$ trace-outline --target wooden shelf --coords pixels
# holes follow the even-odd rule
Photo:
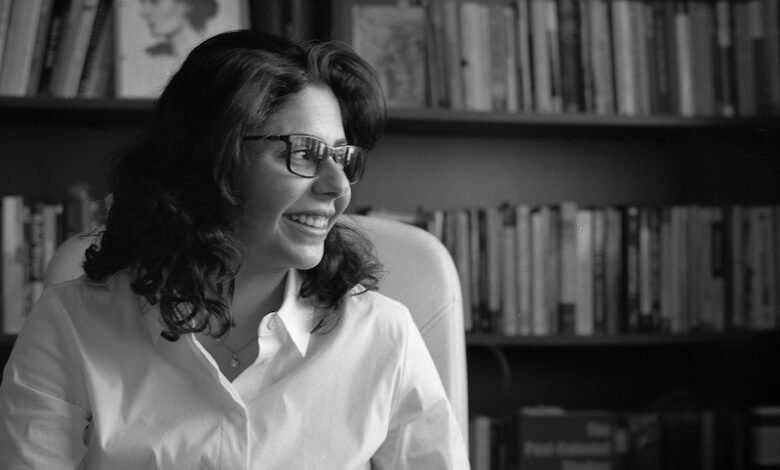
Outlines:
[[[466,344],[470,347],[507,347],[512,348],[535,347],[605,347],[682,345],[727,344],[738,344],[768,341],[780,341],[780,330],[776,331],[745,331],[730,333],[673,334],[628,334],[581,336],[510,337],[497,334],[466,334]],[[15,339],[14,336],[0,335],[0,347],[11,347]]]
[[[693,345],[722,344],[743,344],[767,341],[780,341],[780,330],[776,331],[744,331],[725,333],[661,334],[659,333],[579,336],[570,335],[562,336],[523,336],[513,337],[497,334],[466,334],[467,347],[505,347],[512,348],[535,347],[619,347],[642,346]]]
[[[548,136],[587,135],[617,135],[643,133],[678,134],[682,132],[729,131],[733,132],[746,131],[763,133],[780,131],[780,117],[723,118],[717,117],[639,116],[633,117],[610,115],[576,114],[496,113],[457,111],[442,109],[390,109],[388,113],[388,132],[397,133],[508,137],[522,135]],[[41,97],[0,97],[0,124],[36,124],[47,123],[93,125],[140,122],[146,119],[153,109],[155,101],[150,99],[72,99]]]

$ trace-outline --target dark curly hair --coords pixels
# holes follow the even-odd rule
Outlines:
[[[240,154],[242,136],[262,125],[288,97],[310,84],[329,86],[339,101],[347,142],[370,149],[381,136],[385,121],[385,103],[375,71],[347,46],[333,41],[300,45],[280,36],[248,30],[220,34],[203,42],[191,52],[161,94],[148,129],[135,144],[119,155],[112,166],[109,183],[113,202],[98,242],[87,250],[84,270],[90,279],[102,279],[124,268],[133,268],[132,291],[159,306],[168,338],[173,340],[186,333],[206,331],[216,337],[225,334],[230,326],[230,287],[241,265],[242,251],[237,238],[238,211],[242,203],[236,182],[246,163]],[[342,223],[337,223],[326,238],[323,260],[315,267],[304,272],[300,295],[313,298],[321,313],[313,332],[335,323],[339,303],[358,283],[369,289],[375,289],[381,267],[367,238]]]

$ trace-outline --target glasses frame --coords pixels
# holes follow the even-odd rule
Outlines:
[[[285,157],[287,170],[297,176],[305,178],[316,178],[319,174],[320,164],[327,158],[331,158],[338,164],[343,165],[343,159],[339,162],[337,151],[343,149],[356,149],[358,157],[361,161],[358,171],[354,174],[352,179],[349,178],[348,173],[344,171],[350,184],[353,185],[360,181],[365,170],[368,151],[363,148],[358,146],[345,144],[346,145],[330,146],[318,137],[306,134],[289,134],[285,135],[245,135],[242,140],[248,141],[271,140],[284,142],[286,145],[286,153]],[[293,170],[291,162],[292,154],[292,137],[304,137],[312,139],[322,144],[328,151],[328,157],[318,159],[314,175],[309,175],[301,174]]]

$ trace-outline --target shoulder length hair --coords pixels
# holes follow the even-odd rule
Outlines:
[[[149,126],[138,142],[117,158],[112,166],[109,183],[113,200],[100,240],[87,250],[84,270],[89,278],[102,279],[125,268],[133,268],[132,290],[160,308],[168,339],[174,340],[184,333],[207,331],[216,337],[225,334],[230,326],[230,286],[241,264],[242,252],[236,237],[237,211],[242,203],[237,187],[237,177],[246,165],[241,155],[241,137],[262,125],[288,97],[310,84],[327,85],[337,97],[348,142],[370,150],[382,134],[385,120],[385,104],[377,76],[371,67],[347,46],[334,41],[301,45],[279,36],[247,30],[219,34],[199,45],[190,53],[161,94]],[[325,240],[324,256],[317,267],[303,272],[302,296],[313,298],[322,313],[313,331],[333,323],[341,299],[358,284],[373,290],[381,268],[366,237],[342,224],[336,224]]]

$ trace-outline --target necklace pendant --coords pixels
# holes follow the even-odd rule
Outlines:
[[[230,365],[232,368],[236,368],[239,364],[239,360],[236,354],[233,354],[231,357]]]

